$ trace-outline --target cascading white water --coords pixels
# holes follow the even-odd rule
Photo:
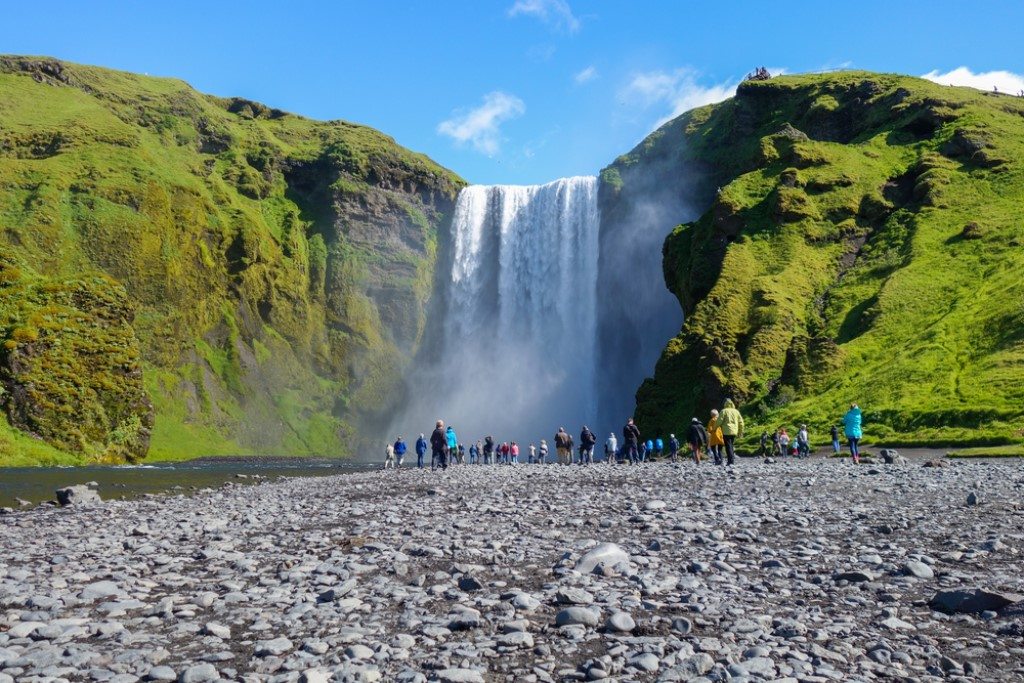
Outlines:
[[[578,433],[582,425],[596,418],[598,229],[597,178],[576,176],[537,186],[469,186],[460,192],[453,217],[451,262],[438,265],[447,271],[444,320],[433,320],[428,325],[442,325],[437,362],[428,375],[410,383],[413,392],[403,422],[415,418],[419,432],[429,427],[436,416],[454,425],[465,444],[489,434],[500,440],[518,440],[523,445],[552,436],[559,425]]]

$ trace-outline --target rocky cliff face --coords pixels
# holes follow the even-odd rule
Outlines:
[[[0,287],[17,294],[0,300],[0,381],[7,422],[0,431],[0,462],[24,450],[24,431],[77,458],[123,459],[150,456],[181,457],[228,453],[351,454],[361,438],[359,430],[388,411],[401,371],[419,348],[440,230],[445,227],[462,180],[372,129],[344,122],[315,122],[244,100],[206,97],[179,81],[151,78],[37,58],[0,57],[0,255],[4,266]],[[76,367],[44,386],[25,378],[62,362]],[[68,426],[85,415],[90,426],[75,430]],[[58,461],[62,455],[44,449],[39,457]],[[95,352],[103,362],[85,362]]]
[[[732,100],[688,113],[671,122],[604,173],[610,180],[623,179],[622,194],[630,191],[627,172],[660,189],[696,172],[708,187],[699,217],[676,227],[664,245],[664,278],[685,314],[687,323],[665,349],[653,375],[637,392],[637,415],[647,432],[679,432],[695,414],[703,417],[729,395],[738,400],[756,428],[807,422],[822,435],[853,400],[865,408],[871,438],[920,443],[989,442],[1019,439],[1024,427],[1021,281],[1016,275],[1024,260],[1019,208],[1024,195],[1024,100],[940,85],[912,78],[856,72],[838,74],[786,77],[743,83]]]

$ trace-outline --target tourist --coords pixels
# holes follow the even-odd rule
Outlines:
[[[616,435],[612,432],[611,432],[604,446],[606,461],[610,464],[615,464],[617,459],[618,449],[618,444]]]
[[[385,453],[386,451],[386,457],[384,465],[385,470],[395,467],[395,451],[394,444],[389,442],[386,446]]]
[[[780,427],[779,432],[779,441],[781,452],[783,456],[789,456],[789,451],[790,437],[785,427]]]
[[[528,457],[528,464],[534,464],[536,461],[536,456],[537,450],[535,445],[532,442],[529,446]]]
[[[571,438],[564,428],[560,427],[555,436],[554,441],[559,464],[572,464],[572,445]]]
[[[458,443],[458,459],[460,464],[465,464],[465,447],[463,443]]]
[[[452,426],[448,426],[445,433],[447,447],[446,452],[445,465],[454,462],[458,454],[458,441],[456,433]]]
[[[654,445],[652,440],[649,439],[644,442],[644,446],[641,453],[641,461],[645,462],[653,456]]]
[[[588,426],[584,425],[580,435],[580,465],[593,464],[593,451],[596,444],[596,437]]]
[[[469,451],[469,464],[477,464],[478,460],[478,456],[479,452],[477,444],[471,444]]]
[[[697,417],[693,417],[688,431],[687,440],[695,463],[699,465],[701,462],[701,450],[708,447],[708,433]]]
[[[623,429],[623,435],[624,443],[623,448],[632,465],[640,464],[639,451],[640,432],[633,419],[630,417]]]
[[[769,454],[769,442],[770,436],[766,430],[761,433],[759,444],[759,455],[763,458],[767,458]]]
[[[723,465],[722,452],[722,448],[724,445],[723,433],[719,424],[719,411],[714,409],[711,412],[711,418],[708,423],[706,428],[707,438],[707,447],[715,465]]]
[[[495,442],[493,437],[489,435],[485,438],[484,445],[484,464],[493,464],[493,458],[495,446]]]
[[[773,432],[772,437],[772,455],[776,457],[783,455],[781,444],[781,439],[782,427]]]
[[[545,439],[541,439],[538,451],[538,464],[546,464],[548,453],[548,446]]]
[[[443,470],[447,469],[447,461],[448,445],[449,441],[446,434],[443,420],[438,420],[430,438],[430,443],[432,451],[432,460],[431,471],[440,466]]]
[[[833,452],[833,456],[838,456],[841,450],[839,432],[837,425],[832,425],[830,432],[832,442]]]
[[[855,464],[859,464],[860,453],[859,450],[859,443],[862,436],[862,414],[861,410],[857,404],[853,402],[850,409],[843,418],[845,435],[849,444],[852,459]]]
[[[660,459],[663,453],[664,449],[664,443],[661,437],[657,437],[654,442],[654,458]]]
[[[802,424],[797,435],[797,442],[798,452],[801,457],[808,457],[810,452],[809,433],[806,424]]]
[[[417,468],[423,468],[424,464],[423,460],[428,447],[428,444],[424,434],[421,433],[415,445],[415,448],[417,456]]]
[[[745,425],[742,416],[731,399],[726,399],[724,403],[724,407],[719,416],[719,425],[721,428],[726,450],[729,466],[734,465],[736,456],[735,445],[736,439],[742,437]]]
[[[510,445],[511,464],[516,465],[519,463],[518,457],[519,457],[520,450],[517,442],[513,441]]]
[[[678,440],[674,434],[670,434],[669,444],[669,448],[671,460],[672,463],[676,463],[680,444]]]
[[[394,451],[396,458],[397,467],[402,467],[404,462],[404,456],[407,451],[407,446],[402,436],[399,436],[394,444]]]

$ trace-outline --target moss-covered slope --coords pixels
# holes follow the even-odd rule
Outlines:
[[[700,171],[707,186],[706,212],[697,221],[678,226],[664,244],[664,277],[685,311],[686,321],[680,334],[669,343],[652,378],[638,390],[638,418],[647,431],[677,431],[729,395],[737,398],[758,428],[807,421],[821,436],[853,400],[865,408],[868,436],[894,442],[943,443],[1017,440],[1024,432],[1024,130],[1024,100],[893,75],[847,72],[744,82],[730,101],[692,111],[669,123],[602,174],[611,191],[628,196],[628,178],[673,158],[678,173]]]
[[[358,426],[372,425],[386,410],[401,370],[419,347],[440,228],[448,219],[461,179],[372,129],[340,121],[316,122],[243,100],[207,97],[178,80],[151,78],[41,58],[0,57],[0,396],[6,421],[0,420],[0,463],[134,458],[149,457],[174,458],[227,453],[348,454],[359,441]]]

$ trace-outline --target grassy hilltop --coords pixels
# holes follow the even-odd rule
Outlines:
[[[181,81],[140,76],[42,58],[0,56],[0,431],[0,464],[190,457],[226,453],[348,454],[359,440],[356,424],[373,424],[389,408],[400,372],[420,344],[440,229],[448,219],[462,179],[370,128],[339,121],[315,122],[246,100],[202,95]]]
[[[653,376],[637,392],[637,416],[646,431],[678,431],[730,395],[738,399],[754,431],[807,421],[818,434],[817,442],[855,399],[865,411],[867,436],[895,443],[1008,443],[1021,440],[1024,429],[1024,154],[1024,99],[934,84],[917,78],[856,72],[744,81],[733,99],[686,113],[670,122],[602,173],[603,191],[621,203],[641,201],[652,172],[671,185],[673,173],[700,171],[707,210],[697,221],[678,226],[664,244],[664,277],[686,314],[684,328],[666,347]]]

